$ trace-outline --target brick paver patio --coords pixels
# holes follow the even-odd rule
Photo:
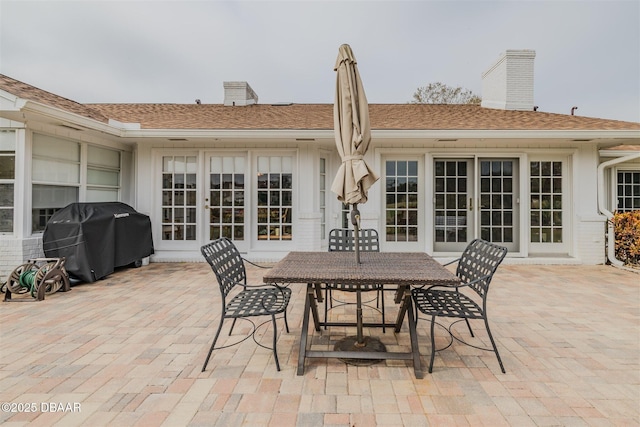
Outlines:
[[[205,263],[180,264],[176,263],[121,270],[96,283],[74,286],[71,292],[52,295],[42,302],[2,302],[0,313],[0,402],[4,402],[0,422],[7,426],[241,426],[503,426],[640,426],[640,274],[605,266],[576,266],[504,265],[497,271],[490,295],[490,320],[507,373],[502,375],[493,352],[485,352],[457,343],[436,355],[434,372],[417,381],[409,361],[389,361],[369,366],[353,366],[334,359],[307,360],[304,376],[295,376],[303,305],[303,286],[296,286],[288,314],[291,333],[287,334],[280,320],[278,349],[282,371],[277,373],[271,352],[259,347],[250,339],[234,347],[215,351],[205,373],[199,372],[217,325],[220,299],[212,272]],[[389,346],[409,345],[406,321],[401,333],[369,331]],[[354,333],[346,328],[336,328],[314,335],[314,344],[329,346],[343,335]],[[429,360],[428,322],[422,319],[418,325],[423,366]],[[240,322],[230,338],[224,329],[220,345],[238,341],[250,324]],[[268,346],[271,334],[270,324],[258,328],[257,337]],[[351,308],[336,308],[331,316],[349,316]],[[480,345],[486,341],[481,324],[475,327]],[[257,282],[263,271],[251,267],[250,274]],[[387,300],[390,319],[395,313],[391,296]],[[444,346],[446,332],[439,328],[438,342]],[[468,337],[464,327],[456,328],[462,337]],[[376,316],[376,311],[368,310],[365,315]]]

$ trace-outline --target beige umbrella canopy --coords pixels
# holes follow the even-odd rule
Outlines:
[[[351,219],[354,227],[354,242],[356,261],[360,265],[359,242],[360,215],[356,204],[367,202],[367,191],[379,178],[367,164],[364,158],[371,140],[371,134],[368,104],[353,52],[348,44],[343,44],[340,48],[334,69],[337,73],[336,90],[334,108],[334,130],[337,149],[342,161],[331,188],[341,201],[352,205]],[[357,288],[357,336],[341,339],[335,346],[336,350],[351,351],[363,351],[367,350],[384,351],[384,346],[379,340],[363,336],[361,289]]]
[[[340,48],[334,69],[337,73],[337,79],[334,109],[334,128],[336,145],[342,161],[331,188],[333,192],[337,194],[340,201],[353,205],[366,202],[368,189],[380,178],[371,169],[363,158],[370,143],[371,135],[368,104],[353,52],[349,45],[343,44]]]

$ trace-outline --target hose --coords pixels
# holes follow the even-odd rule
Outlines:
[[[28,288],[33,298],[35,295],[36,290],[35,283],[35,278],[38,270],[30,270],[24,272],[20,274],[19,279],[19,284],[24,288]]]

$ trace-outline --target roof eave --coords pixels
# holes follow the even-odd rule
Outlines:
[[[640,130],[485,130],[481,129],[473,130],[384,130],[381,129],[377,130],[372,130],[372,137],[381,138],[424,139],[441,139],[445,140],[450,139],[555,139],[572,140],[578,142],[589,142],[593,140],[604,139],[640,139]]]
[[[288,139],[302,141],[307,141],[330,139],[334,139],[334,130],[273,129],[137,129],[135,130],[123,130],[123,137],[132,138],[165,138],[206,139],[253,139],[276,140]]]
[[[23,121],[31,119],[57,125],[63,125],[82,130],[91,130],[101,132],[112,136],[123,137],[122,130],[103,122],[78,114],[62,109],[38,102],[29,100],[23,100],[18,111],[21,115]]]

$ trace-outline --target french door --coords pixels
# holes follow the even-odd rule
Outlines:
[[[515,158],[492,158],[456,159],[436,158],[433,165],[434,189],[433,231],[434,235],[434,251],[439,252],[461,252],[471,240],[477,237],[506,246],[511,252],[519,251],[519,191],[518,172],[519,160]]]
[[[222,237],[230,238],[241,252],[248,249],[248,231],[247,227],[245,178],[246,174],[246,157],[242,155],[208,155],[205,160],[207,177],[206,181],[205,208],[206,213],[205,217],[206,231],[205,240],[209,241]]]

